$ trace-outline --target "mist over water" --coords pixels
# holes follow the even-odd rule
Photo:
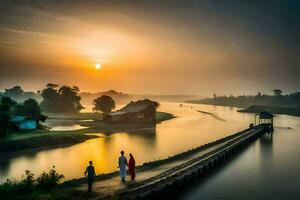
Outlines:
[[[222,166],[210,175],[187,188],[181,191],[178,199],[182,200],[207,199],[298,199],[299,197],[300,173],[299,175],[300,165],[299,147],[300,143],[300,118],[283,115],[278,115],[275,119],[275,130],[273,134],[266,134],[262,136],[226,164]]]
[[[20,153],[1,155],[0,176],[2,181],[13,177],[19,179],[27,168],[37,175],[49,169],[55,165],[57,170],[65,175],[67,179],[77,178],[81,177],[89,160],[93,160],[97,174],[110,172],[117,170],[117,161],[120,151],[124,150],[126,155],[132,153],[135,157],[138,165],[150,161],[167,157],[189,149],[218,139],[247,128],[249,124],[254,120],[251,114],[240,113],[236,112],[236,108],[217,106],[185,104],[181,107],[176,103],[162,102],[159,110],[174,114],[177,118],[160,123],[153,129],[149,128],[134,130],[127,132],[120,132],[109,135],[105,135],[101,133],[92,133],[98,135],[99,138],[89,140],[85,142],[67,147],[63,147],[47,150],[18,152]],[[213,113],[215,116],[197,112],[200,110]],[[221,119],[214,117],[219,116]]]

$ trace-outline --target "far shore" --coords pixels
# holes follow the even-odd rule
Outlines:
[[[146,128],[155,128],[155,123],[154,125],[142,124],[108,124],[101,121],[101,115],[97,113],[77,113],[79,114],[63,115],[57,115],[50,117],[50,119],[73,120],[80,125],[88,128],[78,130],[66,131],[51,131],[47,128],[35,130],[34,131],[18,133],[13,131],[7,138],[0,139],[0,153],[17,152],[24,150],[37,150],[55,148],[64,146],[68,146],[80,143],[90,139],[94,139],[100,137],[94,133],[102,133],[106,135],[112,134],[117,132],[124,131],[136,132],[141,131]],[[156,124],[168,120],[175,118],[175,116],[169,113],[161,112],[156,112]]]
[[[205,103],[191,100],[189,101],[185,101],[185,103],[195,104],[199,104],[208,105],[218,106],[235,107],[239,109],[238,112],[251,113],[259,113],[263,111],[266,111],[275,114],[283,114],[287,115],[300,117],[300,107],[279,106],[267,105],[254,105],[247,107],[242,107],[239,105],[233,105],[221,104]]]
[[[253,113],[258,113],[264,111],[266,111],[275,114],[282,114],[294,116],[300,116],[300,108],[291,107],[273,106],[268,106],[256,105],[252,105],[254,106],[250,106],[244,109],[238,110],[238,112]]]

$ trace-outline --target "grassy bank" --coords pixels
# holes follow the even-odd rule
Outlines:
[[[102,119],[102,113],[94,113],[89,112],[85,113],[69,113],[65,114],[53,113],[47,113],[47,115],[49,118],[50,119],[55,119],[72,120],[98,120]]]
[[[129,131],[133,132],[138,131],[145,128],[154,128],[155,125],[151,124],[108,124],[100,120],[99,119],[99,114],[91,113],[80,113],[78,114],[68,115],[62,116],[64,115],[52,115],[52,119],[68,119],[73,120],[77,123],[88,128],[79,130],[69,131],[50,131],[46,129],[39,129],[34,131],[18,133],[19,132],[12,132],[8,137],[4,139],[0,139],[0,152],[10,152],[38,148],[54,148],[60,146],[64,146],[71,145],[83,142],[87,140],[99,137],[95,135],[91,135],[88,133],[98,133],[111,134],[122,131]],[[173,114],[162,112],[157,112],[156,118],[158,123],[174,118]],[[89,120],[94,119],[91,121],[81,121],[84,120]]]
[[[201,100],[191,100],[185,101],[186,103],[203,104],[207,105],[226,106],[242,108],[237,112],[254,113],[258,113],[263,111],[267,111],[274,114],[284,114],[294,116],[300,116],[300,107],[284,106],[279,106],[259,105],[251,105],[249,106],[248,104],[241,102],[222,102],[214,101],[210,99],[205,99]]]
[[[94,193],[88,194],[83,191],[79,191],[78,188],[87,182],[86,178],[81,178],[79,179],[75,179],[67,181],[59,185],[54,190],[50,191],[42,191],[32,194],[38,199],[92,199],[96,197],[100,194]],[[195,154],[205,150],[215,145],[220,144],[224,142],[239,136],[244,132],[239,132],[232,135],[222,138],[210,143],[202,145],[197,147],[174,155],[166,158],[145,163],[141,165],[137,166],[137,172],[138,174],[144,171],[155,170],[162,165],[178,161],[189,157]],[[110,179],[114,177],[119,175],[118,171],[113,172],[105,174],[101,174],[95,177],[95,182]],[[112,195],[110,199],[118,199],[119,196]],[[140,183],[137,182],[130,186],[135,186]],[[27,197],[32,197],[31,195]],[[104,197],[103,199],[108,199]]]
[[[24,150],[28,149],[41,148],[52,148],[60,146],[65,146],[74,144],[82,142],[86,140],[96,138],[96,135],[88,135],[83,133],[79,131],[55,131],[41,130],[32,131],[27,133],[13,133],[7,138],[0,140],[0,152],[8,152]]]
[[[161,123],[161,122],[175,118],[176,117],[172,114],[164,112],[157,112],[156,115],[156,123]]]
[[[258,113],[264,111],[266,111],[275,114],[283,114],[295,116],[300,116],[300,108],[288,107],[272,106],[268,106],[254,105],[244,109],[238,110],[238,112],[254,113]]]

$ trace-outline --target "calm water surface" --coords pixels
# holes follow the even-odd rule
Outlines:
[[[124,150],[127,156],[130,151],[134,155],[138,164],[145,162],[167,157],[177,153],[206,143],[231,134],[244,129],[248,127],[249,123],[253,121],[253,115],[236,112],[236,108],[218,106],[200,105],[185,104],[181,108],[178,103],[170,103],[166,102],[161,104],[160,110],[166,112],[173,113],[177,118],[160,123],[154,129],[137,130],[133,130],[129,132],[120,132],[109,135],[102,134],[101,132],[92,134],[97,134],[101,138],[94,139],[75,145],[67,147],[48,150],[36,151],[26,151],[13,154],[0,155],[0,181],[13,177],[19,179],[27,168],[36,174],[39,174],[55,165],[57,170],[65,175],[67,179],[82,177],[85,168],[89,160],[93,160],[98,174],[117,170],[117,160],[120,150]],[[197,112],[198,110],[215,113],[217,117]]]
[[[210,199],[299,199],[300,193],[300,157],[299,153],[300,145],[300,118],[282,115],[278,115],[275,119],[275,130],[273,135],[264,135],[239,154],[227,164],[205,179],[193,185],[181,192],[179,200]],[[291,130],[285,127],[291,127]]]

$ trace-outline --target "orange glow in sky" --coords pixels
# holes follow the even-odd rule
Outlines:
[[[249,28],[239,17],[230,16],[235,13],[224,11],[229,16],[220,16],[218,10],[203,6],[197,7],[191,6],[185,9],[167,4],[143,10],[143,6],[138,9],[128,1],[128,6],[122,6],[108,3],[98,4],[86,4],[82,1],[79,6],[73,5],[71,10],[69,5],[64,3],[47,6],[12,4],[12,8],[4,10],[1,14],[7,19],[0,21],[0,69],[1,75],[0,89],[21,85],[28,90],[38,90],[44,87],[49,82],[60,84],[77,85],[81,90],[94,92],[112,89],[133,93],[187,94],[220,93],[233,94],[257,92],[257,88],[263,88],[268,91],[277,87],[281,88],[280,84],[274,86],[273,79],[281,80],[291,88],[296,88],[298,78],[297,73],[287,73],[295,69],[283,70],[282,66],[297,66],[294,54],[275,40]]]

